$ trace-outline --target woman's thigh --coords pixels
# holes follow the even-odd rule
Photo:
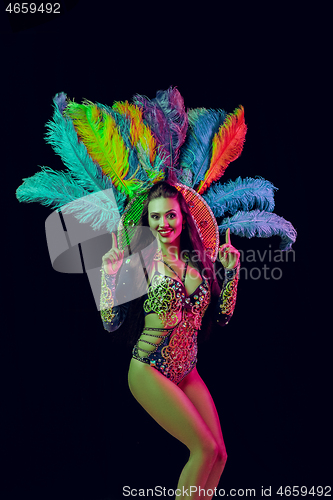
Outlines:
[[[180,383],[178,386],[185,394],[195,407],[210,430],[219,446],[221,450],[225,452],[225,447],[218,414],[212,397],[207,387],[195,367]]]
[[[148,413],[168,432],[187,446],[190,451],[201,450],[216,448],[216,442],[209,428],[197,409],[185,392],[154,368],[135,359],[131,359],[128,377],[130,390],[135,398]]]

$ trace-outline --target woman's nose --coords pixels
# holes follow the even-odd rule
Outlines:
[[[170,227],[167,219],[166,216],[162,216],[159,221],[159,226],[164,228],[165,227]]]

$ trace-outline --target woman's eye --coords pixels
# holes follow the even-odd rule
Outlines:
[[[155,220],[159,218],[159,216],[155,214],[152,214],[150,217]],[[173,214],[168,214],[168,218],[171,218],[172,219],[176,217],[176,214],[172,213]]]

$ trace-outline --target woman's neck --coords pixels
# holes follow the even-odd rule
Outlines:
[[[162,258],[169,263],[175,262],[179,261],[180,257],[180,246],[175,244],[174,241],[171,245],[160,243],[160,247],[162,252]]]

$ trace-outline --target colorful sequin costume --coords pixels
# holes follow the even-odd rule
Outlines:
[[[201,283],[191,295],[187,295],[185,284],[187,261],[181,281],[161,274],[156,269],[150,283],[146,288],[143,306],[145,316],[156,313],[163,324],[164,328],[151,328],[145,327],[139,339],[133,349],[133,358],[147,364],[156,369],[172,381],[177,384],[195,367],[197,359],[197,335],[201,325],[202,319],[210,302],[211,295],[209,285],[205,279]],[[121,326],[125,319],[131,297],[123,295],[124,289],[128,293],[126,283],[132,282],[131,269],[131,258],[124,262],[119,274],[118,284],[115,292],[116,275],[107,275],[102,268],[101,315],[104,327],[107,331],[112,332]],[[215,313],[217,322],[221,326],[226,325],[232,316],[236,300],[239,267],[233,270],[225,270],[225,278]],[[117,306],[117,297],[122,303]],[[181,320],[177,320],[181,312]]]

